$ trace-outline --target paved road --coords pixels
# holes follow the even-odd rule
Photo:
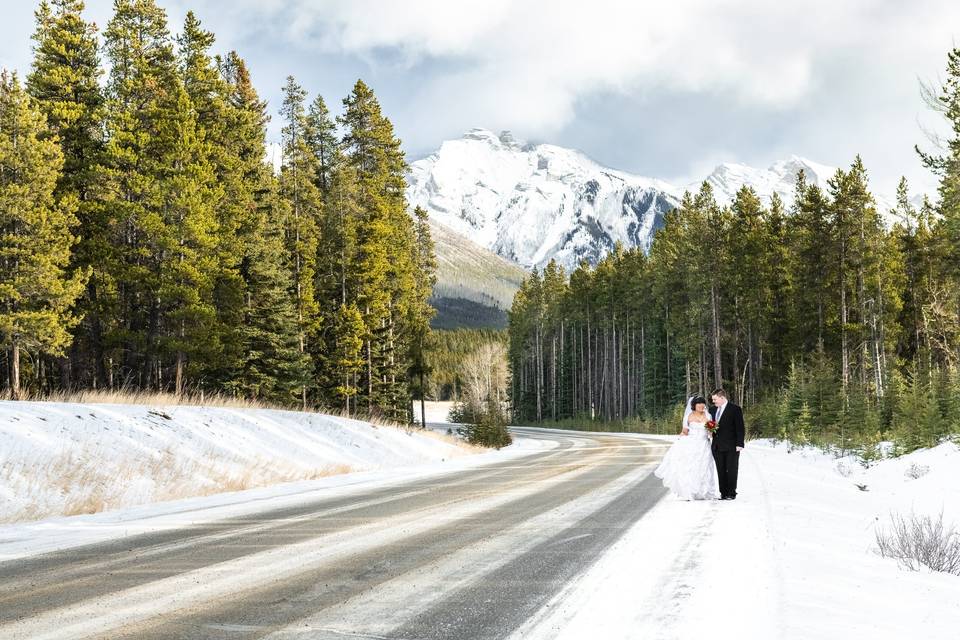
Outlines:
[[[571,434],[518,427],[516,434],[557,442],[556,448],[451,474],[369,487],[351,493],[249,516],[134,537],[0,564],[0,638],[138,639],[173,638],[235,639],[324,638],[468,639],[505,638],[587,567],[665,493],[650,473],[664,450],[663,443],[607,434]]]

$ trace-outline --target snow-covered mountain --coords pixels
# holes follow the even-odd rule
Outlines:
[[[662,226],[664,214],[677,205],[684,191],[698,191],[703,181],[681,186],[604,167],[578,151],[548,144],[526,144],[504,131],[499,136],[485,129],[472,129],[459,139],[445,141],[434,154],[410,164],[407,195],[410,206],[423,206],[435,222],[526,268],[542,267],[553,257],[569,270],[583,260],[596,264],[619,241],[628,246],[648,247],[656,230]],[[794,156],[763,169],[735,163],[721,163],[705,180],[713,186],[717,202],[728,205],[742,186],[751,186],[766,203],[777,192],[788,208],[793,202],[797,174],[803,169],[808,182],[825,188],[837,169]],[[876,195],[877,208],[884,216],[892,206],[893,198]]]
[[[768,203],[774,193],[778,194],[787,206],[794,200],[796,179],[799,172],[803,171],[808,183],[816,183],[822,188],[827,189],[827,181],[836,173],[836,168],[816,163],[797,156],[793,156],[786,160],[778,162],[766,169],[760,169],[737,163],[721,163],[705,179],[713,188],[717,201],[723,205],[732,202],[737,192],[744,186],[752,187],[762,199]],[[699,190],[701,182],[687,186],[693,192]]]
[[[573,150],[547,144],[530,145],[514,139],[507,131],[497,136],[488,130],[473,129],[458,140],[444,141],[437,152],[410,165],[408,195],[410,206],[424,206],[433,220],[508,259],[525,267],[542,266],[552,258],[571,269],[584,259],[595,263],[620,241],[629,246],[648,246],[654,231],[662,225],[663,215],[678,203],[679,192],[667,183],[606,168]]]

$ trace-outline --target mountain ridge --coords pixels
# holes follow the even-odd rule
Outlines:
[[[429,213],[431,220],[525,269],[543,266],[553,258],[570,271],[584,260],[594,265],[618,243],[648,248],[666,213],[678,205],[685,191],[697,191],[704,180],[712,186],[718,203],[729,204],[743,185],[752,187],[767,204],[775,192],[789,206],[793,199],[797,172],[802,169],[809,181],[824,188],[837,169],[794,154],[763,169],[736,162],[721,163],[703,180],[682,187],[661,179],[641,176],[602,165],[580,151],[546,143],[529,144],[505,130],[498,135],[487,129],[473,128],[459,138],[443,141],[436,151],[409,164],[407,197],[411,207],[421,206]],[[878,209],[885,212],[893,201],[876,195]]]

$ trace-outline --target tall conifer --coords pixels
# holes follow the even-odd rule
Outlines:
[[[86,272],[69,274],[70,253],[76,240],[71,230],[77,222],[74,216],[75,197],[69,195],[57,200],[55,196],[64,158],[55,137],[51,136],[37,103],[24,91],[16,77],[4,71],[0,77],[0,302],[0,338],[9,358],[9,388],[16,399],[21,395],[21,356],[23,352],[61,354],[71,341],[69,330],[78,320],[70,309],[85,285]]]
[[[81,323],[75,327],[70,359],[61,362],[61,384],[67,388],[77,385],[96,385],[104,383],[102,310],[98,293],[103,281],[102,266],[108,240],[107,227],[95,202],[100,196],[96,168],[102,149],[103,94],[98,83],[100,73],[96,27],[83,19],[84,3],[80,0],[43,0],[36,12],[37,27],[34,36],[34,57],[26,85],[28,92],[38,100],[39,107],[46,116],[50,132],[58,137],[65,160],[55,194],[57,198],[71,197],[77,200],[77,243],[72,253],[72,269],[93,269],[86,293],[77,303]]]

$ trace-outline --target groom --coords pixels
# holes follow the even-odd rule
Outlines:
[[[717,468],[721,500],[735,500],[737,493],[737,485],[739,458],[740,453],[744,447],[745,429],[742,409],[728,400],[726,392],[721,388],[712,392],[711,399],[714,406],[710,413],[718,426],[713,436],[712,449]]]

